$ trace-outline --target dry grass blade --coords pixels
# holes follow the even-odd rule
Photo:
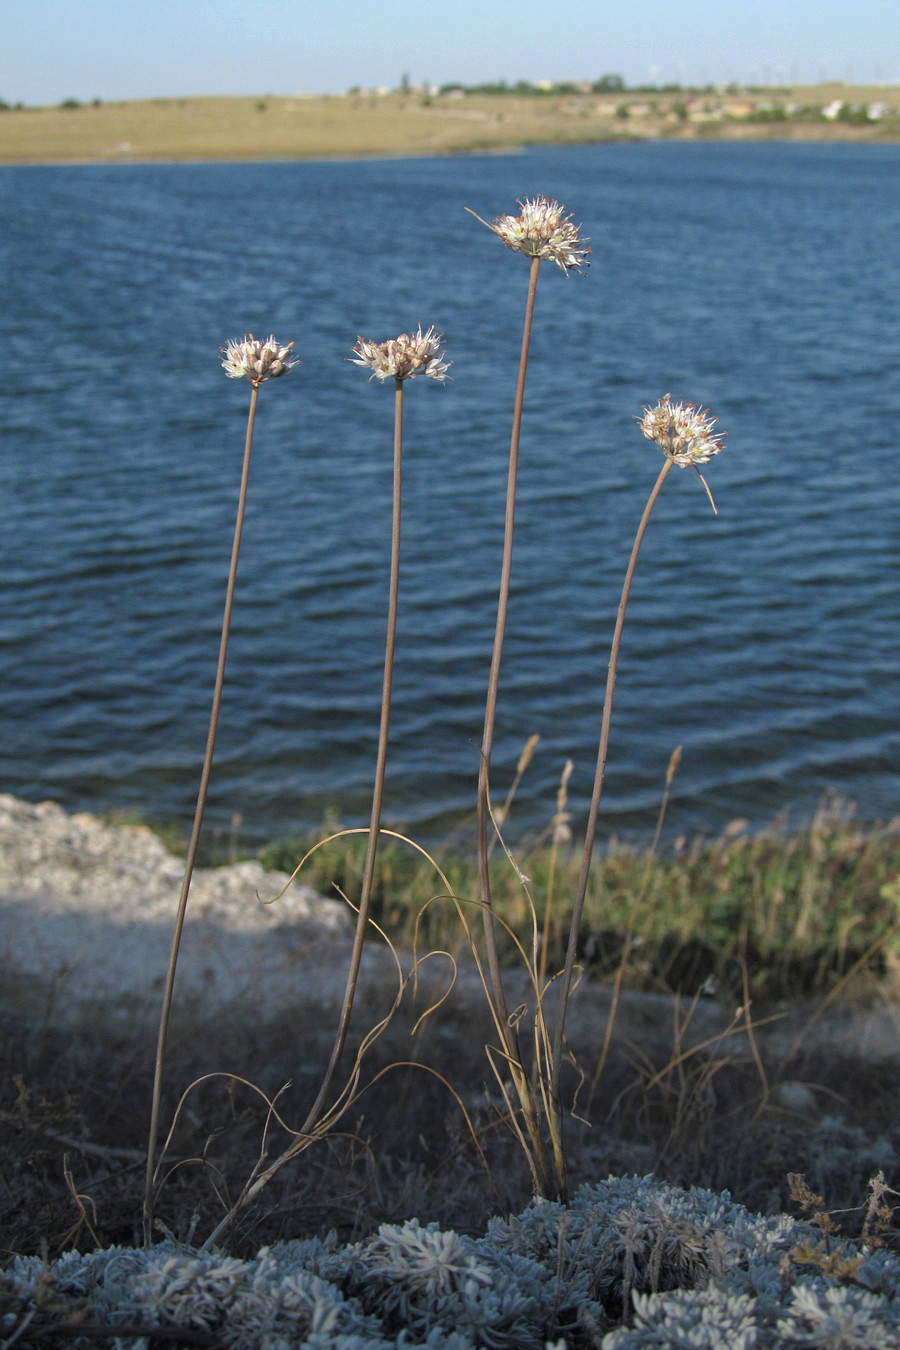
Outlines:
[[[540,952],[539,979],[542,984],[546,976],[551,924],[551,915],[553,911],[554,891],[559,846],[562,841],[570,836],[569,823],[570,817],[566,810],[568,798],[568,783],[574,768],[573,760],[567,760],[563,769],[557,794],[557,808],[551,824],[551,846],[548,877],[545,898],[545,913]]]
[[[638,893],[630,909],[622,952],[616,969],[611,1006],[607,1019],[601,1053],[589,1084],[587,1110],[590,1111],[608,1059],[620,996],[631,953],[635,927],[646,897],[661,835],[672,784],[681,761],[682,749],[680,745],[672,752],[666,772],[664,790],[652,842],[647,855],[645,868]]]
[[[891,934],[890,930],[881,934],[874,940],[821,1001],[813,1014],[803,1026],[793,1042],[784,1059],[785,1066],[794,1058],[813,1027],[821,1020],[828,1008],[851,982],[857,972],[867,967],[872,958],[885,944]],[[897,924],[896,919],[891,929],[896,930]]]
[[[80,1217],[71,1231],[69,1239],[75,1243],[82,1227],[87,1229],[96,1248],[100,1246],[100,1242],[96,1232],[97,1214],[96,1207],[91,1197],[79,1192],[68,1164],[68,1158],[64,1154],[63,1161],[63,1173],[65,1181]],[[88,1215],[85,1201],[91,1207],[93,1221]]]
[[[540,739],[539,734],[533,733],[527,740],[518,760],[515,774],[502,806],[494,813],[496,817],[495,824],[502,826],[507,818],[522,779],[530,764]],[[496,845],[497,835],[495,835],[490,842],[488,853],[490,858]]]

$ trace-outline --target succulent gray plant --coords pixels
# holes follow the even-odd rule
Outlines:
[[[383,1227],[361,1242],[341,1247],[335,1238],[280,1242],[244,1262],[218,1252],[193,1252],[167,1241],[149,1250],[116,1248],[84,1255],[71,1252],[49,1266],[38,1258],[20,1258],[0,1279],[0,1336],[28,1345],[27,1329],[84,1318],[111,1328],[128,1323],[147,1327],[147,1339],[126,1344],[144,1350],[155,1326],[211,1333],[225,1350],[552,1350],[839,1350],[900,1350],[900,1259],[889,1251],[843,1243],[848,1278],[828,1277],[825,1265],[808,1259],[822,1231],[786,1216],[756,1216],[723,1193],[675,1187],[634,1175],[580,1188],[570,1205],[536,1199],[518,1216],[491,1219],[484,1237],[476,1239],[413,1221]],[[89,1342],[69,1335],[66,1342],[79,1350]]]
[[[602,1350],[753,1350],[759,1345],[759,1328],[753,1316],[751,1297],[729,1294],[713,1287],[702,1291],[695,1290],[677,1291],[663,1295],[636,1294],[634,1298],[634,1326],[616,1330],[604,1338]]]

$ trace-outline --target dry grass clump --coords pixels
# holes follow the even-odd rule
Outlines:
[[[572,1132],[567,1159],[571,1185],[615,1174],[655,1172],[662,1180],[729,1189],[738,1201],[770,1214],[790,1206],[789,1173],[802,1173],[834,1210],[856,1206],[873,1171],[896,1169],[900,1146],[894,1089],[895,1065],[837,1048],[826,1035],[807,1047],[779,1023],[758,1027],[751,1037],[708,1002],[681,1005],[655,996],[623,996],[597,1093],[569,1063],[562,1088],[585,1123]],[[413,1035],[418,1006],[401,1012],[369,1057],[368,1087],[338,1130],[272,1179],[259,1198],[238,1214],[226,1246],[247,1257],[267,1241],[337,1232],[342,1241],[356,1240],[382,1223],[414,1218],[473,1234],[490,1216],[522,1209],[531,1192],[529,1174],[483,1052],[492,1030],[476,989],[464,979],[452,999]],[[152,1079],[152,1031],[104,1020],[102,1009],[87,1009],[77,1029],[34,1023],[17,1011],[4,1013],[0,1073],[0,1227],[5,1254],[94,1250],[114,1243],[139,1245],[147,1109]],[[180,1242],[199,1242],[219,1222],[259,1158],[264,1136],[273,1154],[289,1139],[271,1116],[267,1098],[291,1128],[303,1117],[328,1060],[330,1028],[318,1027],[318,1005],[311,999],[285,1007],[275,1020],[257,1021],[247,1007],[210,1021],[201,1007],[175,1009],[163,1119],[173,1118],[180,1093],[191,1082],[167,1153],[157,1217]],[[592,985],[574,996],[570,1049],[588,1081],[599,1061],[610,993]],[[358,999],[349,1045],[350,1054],[393,994],[370,987]],[[450,1074],[453,1091],[431,1069]]]

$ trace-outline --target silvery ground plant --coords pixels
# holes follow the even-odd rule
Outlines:
[[[608,1350],[892,1350],[900,1349],[900,1262],[894,1254],[863,1239],[834,1245],[843,1262],[827,1271],[807,1257],[819,1229],[807,1220],[754,1214],[722,1192],[674,1187],[647,1176],[622,1176],[578,1188],[568,1204],[538,1198],[518,1214],[491,1220],[480,1238],[412,1221],[384,1225],[363,1240],[341,1246],[335,1237],[279,1242],[242,1261],[217,1250],[198,1253],[170,1240],[148,1250],[114,1247],[84,1255],[72,1251],[51,1263],[40,1257],[18,1258],[0,1278],[0,1330],[4,1346],[73,1343],[216,1345],[228,1350]],[[873,1194],[881,1202],[884,1187],[873,1177]]]

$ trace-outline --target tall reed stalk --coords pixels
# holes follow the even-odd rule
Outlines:
[[[524,1068],[514,1021],[510,1018],[501,975],[490,881],[490,773],[500,672],[509,598],[514,534],[516,486],[524,395],[539,267],[542,259],[557,263],[565,272],[585,266],[589,250],[559,203],[540,197],[519,203],[522,209],[518,216],[500,216],[491,224],[482,220],[511,250],[525,254],[531,261],[514,407],[508,467],[502,564],[494,638],[488,682],[477,795],[479,882],[486,954],[495,1009],[495,1021],[501,1033],[505,1060],[521,1107],[536,1190],[545,1197],[561,1194],[564,1183],[559,1173],[554,1177],[541,1128],[539,1108],[533,1086]]]
[[[675,404],[668,395],[653,408],[645,407],[639,428],[644,436],[658,444],[665,454],[665,461],[650,494],[639,523],[625,575],[611,646],[594,783],[577,889],[571,919],[565,964],[560,984],[551,1058],[551,1103],[557,1121],[561,1122],[559,1083],[565,1022],[570,997],[582,915],[590,871],[605,773],[618,659],[626,611],[639,554],[651,513],[669,473],[674,465],[696,468],[709,496],[709,490],[698,467],[721,450],[724,433],[713,434],[715,419],[692,404]]]
[[[222,364],[228,378],[245,378],[252,384],[239,494],[209,726],[191,834],[185,864],[164,985],[154,1070],[144,1196],[144,1239],[148,1245],[152,1239],[154,1212],[154,1188],[161,1094],[168,1030],[178,957],[206,802],[219,716],[243,522],[246,502],[252,444],[259,388],[261,384],[286,373],[299,362],[291,355],[292,344],[280,346],[271,335],[263,344],[251,335],[240,342],[229,342],[224,351]]]

